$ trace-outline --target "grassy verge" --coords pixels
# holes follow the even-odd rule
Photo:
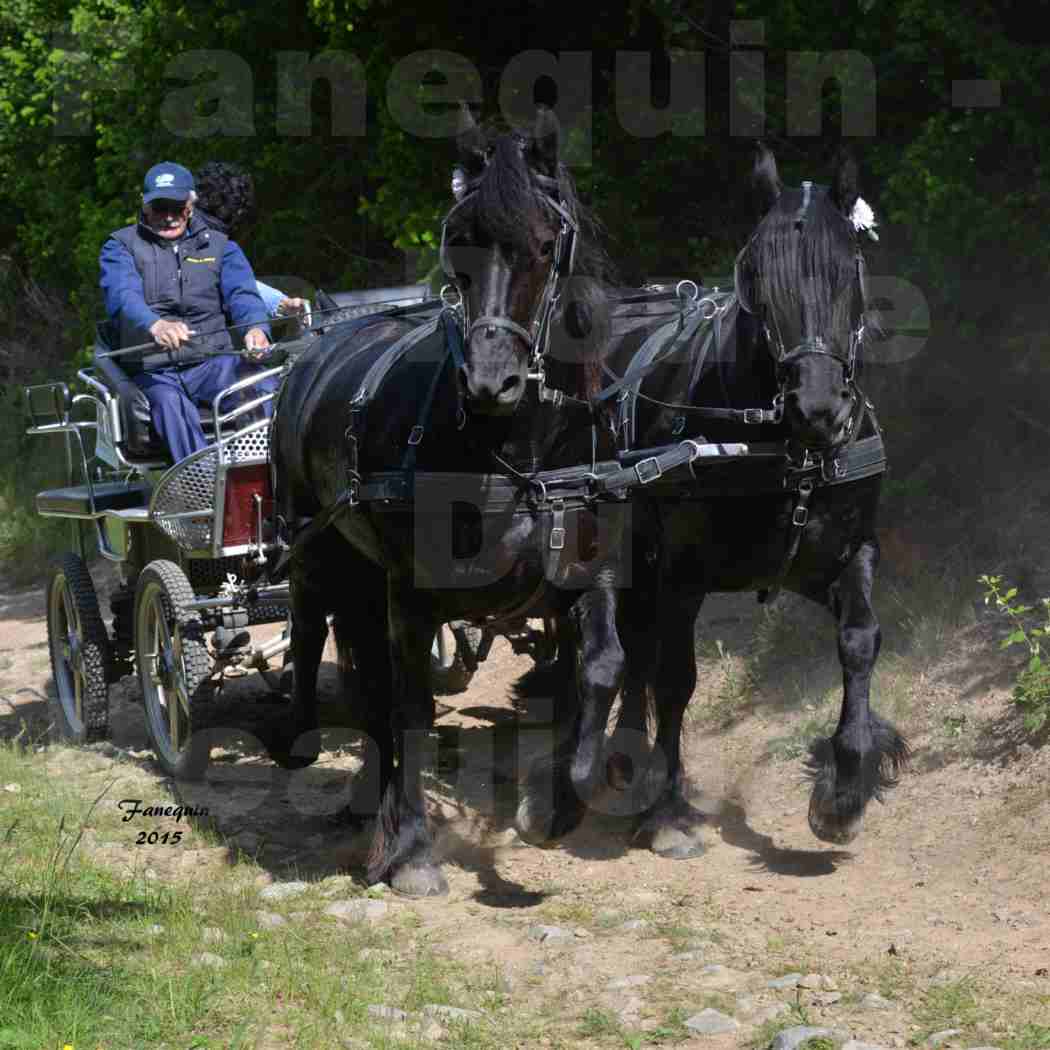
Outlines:
[[[307,1050],[344,1046],[391,1048],[421,1045],[425,1033],[474,1049],[535,1045],[545,1022],[504,1014],[505,997],[498,972],[492,967],[467,968],[443,957],[412,909],[393,906],[380,923],[340,922],[322,913],[332,896],[321,882],[289,902],[260,902],[251,863],[233,863],[227,875],[193,884],[161,885],[144,869],[122,877],[86,857],[81,836],[113,836],[120,824],[118,811],[108,801],[112,782],[95,793],[108,799],[96,806],[47,773],[39,757],[0,746],[0,1050],[86,1048],[110,1050],[298,1047]],[[479,1011],[474,1018],[424,1017],[422,1008],[436,1004]],[[368,1009],[378,1004],[407,1012],[401,1021],[378,1020]],[[281,915],[286,924],[268,929],[256,916],[260,909]],[[215,957],[203,964],[196,958],[205,951]],[[339,896],[362,892],[340,886]]]
[[[837,657],[835,622],[827,610],[794,595],[786,595],[776,605],[757,616],[753,632],[746,642],[739,637],[732,649],[715,638],[701,638],[699,654],[704,667],[698,701],[690,705],[689,719],[714,729],[726,729],[753,714],[784,718],[784,731],[769,743],[770,758],[794,761],[806,754],[809,740],[834,730],[841,702],[841,671]],[[915,699],[915,682],[942,656],[960,630],[974,622],[974,604],[980,595],[974,571],[957,553],[945,564],[930,564],[907,576],[887,575],[877,581],[873,600],[882,630],[882,647],[873,677],[872,704],[885,717],[898,722],[907,722]]]
[[[34,500],[36,492],[65,485],[65,454],[62,439],[54,437],[26,436],[21,394],[8,388],[0,399],[0,569],[17,584],[27,584],[41,580],[48,559],[59,551],[72,549],[71,530],[68,522],[55,519],[42,518],[36,513]]]
[[[49,555],[71,547],[68,523],[36,516],[33,499],[37,491],[65,485],[65,453],[61,437],[27,437],[23,391],[26,386],[61,380],[74,387],[78,355],[83,357],[80,322],[65,293],[43,288],[8,264],[0,267],[0,569],[17,584],[35,582],[41,578]],[[79,418],[85,418],[86,409],[81,406]]]

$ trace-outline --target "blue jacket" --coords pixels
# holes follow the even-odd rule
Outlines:
[[[229,352],[235,349],[226,325],[238,325],[240,334],[257,325],[269,334],[266,308],[256,288],[255,276],[242,250],[225,235],[211,229],[194,214],[185,235],[174,244],[158,236],[142,221],[114,232],[105,242],[100,253],[101,283],[106,309],[117,331],[120,347],[153,341],[148,329],[159,319],[183,320],[197,334],[192,343],[171,351],[161,348],[119,358],[119,362],[129,373],[141,369],[196,363],[217,352]]]

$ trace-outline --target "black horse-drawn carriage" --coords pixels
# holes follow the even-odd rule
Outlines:
[[[260,671],[273,693],[289,692],[287,583],[267,586],[259,580],[273,536],[269,457],[269,421],[256,410],[274,395],[253,391],[271,377],[285,372],[310,342],[347,319],[404,308],[425,315],[441,308],[424,284],[326,295],[323,291],[305,318],[305,329],[278,344],[277,364],[227,388],[200,415],[210,446],[176,464],[151,427],[149,403],[114,356],[109,326],[100,324],[92,366],[77,372],[86,392],[73,394],[64,382],[26,388],[30,434],[64,436],[66,485],[36,494],[38,514],[71,521],[72,549],[58,558],[48,581],[46,604],[57,726],[64,737],[78,741],[103,741],[109,730],[109,685],[137,670],[146,712],[146,724],[159,764],[173,774],[190,741],[190,704],[202,684],[229,669]],[[486,656],[496,632],[463,623],[442,624],[433,644],[433,682],[438,692],[461,692]],[[111,624],[107,627],[86,561],[89,542],[118,572],[120,581],[110,597]],[[513,645],[541,660],[551,658],[549,635],[522,619],[504,628]],[[260,645],[252,644],[247,626],[285,622],[281,635]],[[276,660],[283,664],[279,675],[270,669]]]
[[[542,645],[566,687],[570,735],[526,777],[516,823],[526,840],[545,843],[573,828],[601,786],[629,785],[642,829],[662,856],[695,857],[704,818],[688,803],[680,745],[683,716],[695,683],[694,624],[706,593],[754,589],[763,601],[787,587],[826,607],[836,619],[844,685],[842,716],[833,737],[813,745],[810,827],[820,838],[841,844],[857,835],[868,801],[881,795],[907,757],[906,743],[869,705],[880,635],[870,596],[879,555],[874,525],[885,452],[873,408],[856,383],[860,347],[878,328],[865,285],[855,164],[844,159],[829,186],[784,187],[769,151],[760,148],[754,173],[765,216],[738,257],[732,291],[683,280],[666,286],[610,290],[558,149],[553,116],[541,111],[532,134],[485,138],[465,112],[453,205],[442,228],[441,263],[451,283],[440,299],[327,315],[327,332],[287,363],[272,426],[213,406],[214,445],[176,466],[130,455],[127,392],[100,367],[80,374],[93,393],[72,398],[60,384],[29,392],[50,398],[53,419],[32,432],[66,434],[71,464],[89,426],[100,432],[95,457],[111,472],[96,483],[81,450],[84,485],[39,494],[40,513],[91,521],[103,556],[122,565],[126,580],[115,596],[113,637],[107,632],[80,552],[63,556],[48,589],[49,634],[62,724],[69,734],[90,739],[106,733],[105,687],[135,653],[157,759],[175,775],[198,776],[208,759],[208,733],[192,733],[194,689],[225,660],[256,667],[287,649],[294,669],[291,713],[266,746],[289,769],[311,764],[319,751],[316,673],[330,622],[340,655],[353,651],[378,778],[368,876],[413,896],[445,891],[426,820],[424,745],[433,732],[433,663],[453,667],[442,624],[464,645],[456,671],[470,675],[478,655],[467,632],[513,630],[519,646]],[[288,615],[291,636],[240,654],[229,637],[246,625]],[[607,742],[606,723],[615,697],[623,696],[617,733]],[[521,632],[524,615],[547,617],[544,633]],[[80,403],[92,403],[96,420],[78,424],[71,415]]]

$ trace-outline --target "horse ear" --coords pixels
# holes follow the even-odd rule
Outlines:
[[[468,178],[479,175],[484,169],[487,155],[487,144],[484,134],[475,122],[466,101],[461,101],[457,132],[457,144],[459,152],[459,164]]]
[[[755,188],[763,211],[768,211],[780,196],[783,188],[773,153],[760,141],[756,143],[752,179]]]
[[[538,106],[534,126],[527,148],[527,156],[533,168],[542,174],[557,179],[560,129],[559,123],[553,110],[545,106]]]
[[[841,213],[847,218],[851,217],[855,205],[859,197],[858,182],[858,165],[850,151],[843,149],[837,159],[831,189],[831,196]]]

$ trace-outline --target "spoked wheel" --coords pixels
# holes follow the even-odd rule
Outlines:
[[[482,636],[482,629],[458,623],[454,625],[442,624],[436,631],[431,653],[431,680],[434,693],[451,694],[465,691],[478,666],[478,651]]]
[[[188,611],[186,607],[194,599],[194,592],[183,570],[172,561],[158,560],[148,564],[140,574],[136,590],[134,622],[136,657],[146,716],[146,726],[158,762],[168,775],[185,780],[200,779],[207,767],[210,751],[209,734],[203,731],[193,732],[193,706],[203,695],[202,687],[208,678],[212,662],[204,641],[202,624],[197,613]]]
[[[104,740],[108,734],[108,697],[107,668],[110,657],[109,638],[100,614],[98,601],[93,582],[82,559],[77,554],[65,553],[56,560],[47,588],[47,616],[49,647],[56,699],[54,705],[57,724],[62,737],[73,742],[82,743]]]

